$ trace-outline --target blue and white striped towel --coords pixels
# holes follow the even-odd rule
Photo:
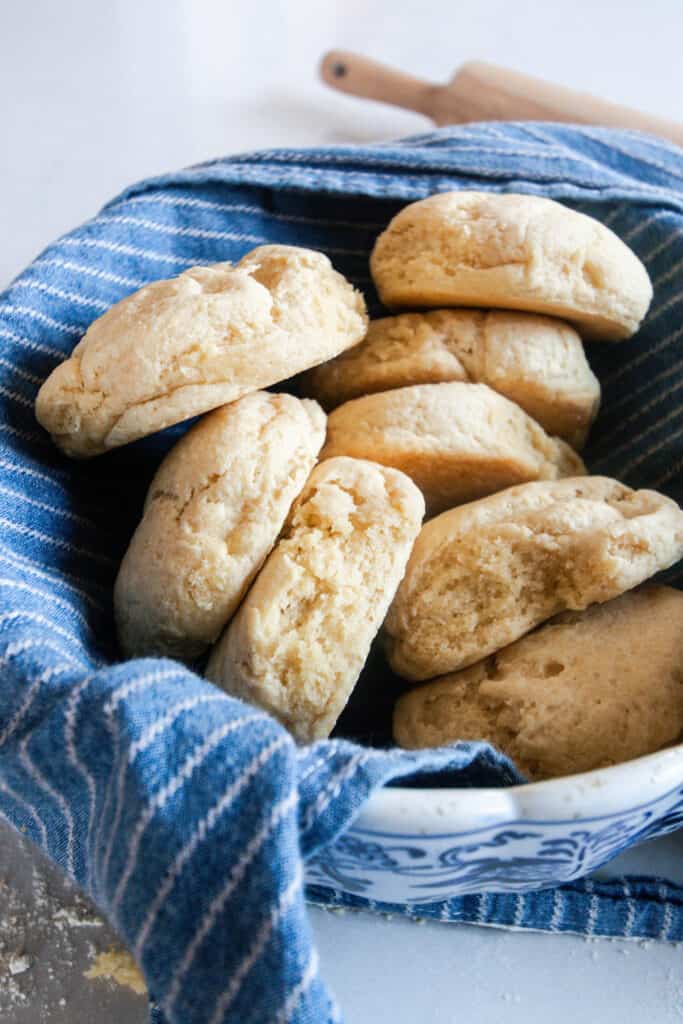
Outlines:
[[[485,746],[466,744],[422,755],[366,749],[339,739],[298,750],[276,722],[218,692],[189,670],[171,661],[145,659],[118,665],[111,611],[111,585],[155,466],[182,427],[84,464],[67,462],[33,421],[33,403],[38,386],[98,314],[139,285],[198,263],[236,259],[256,244],[275,241],[319,248],[376,303],[366,263],[375,236],[402,204],[441,189],[468,187],[551,195],[605,221],[643,257],[655,282],[655,305],[639,338],[627,346],[593,346],[590,356],[604,386],[604,407],[587,455],[590,468],[661,489],[683,501],[683,356],[677,357],[683,299],[683,160],[680,150],[640,135],[545,125],[495,125],[449,129],[389,145],[267,152],[220,160],[134,186],[107,206],[96,218],[48,248],[0,297],[0,667],[0,813],[34,840],[97,902],[141,961],[153,999],[153,1018],[175,1024],[321,1022],[341,1019],[320,978],[305,909],[302,864],[348,825],[374,788],[417,771],[447,772],[451,784],[464,777],[500,784],[515,778],[507,762]],[[619,935],[627,925],[632,935],[683,939],[683,890],[660,879],[566,885],[560,905],[549,895],[469,897],[415,909],[423,916],[536,928]],[[335,894],[316,888],[314,898],[332,904]]]

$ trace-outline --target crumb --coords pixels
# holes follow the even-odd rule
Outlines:
[[[88,913],[83,914],[79,913],[79,907],[63,907],[53,914],[52,920],[59,925],[63,923],[73,927],[102,927],[102,920]]]
[[[29,956],[25,954],[16,954],[9,957],[7,964],[9,972],[12,976],[24,973],[31,968],[31,960]]]
[[[87,979],[96,979],[101,978],[110,980],[119,985],[132,989],[136,994],[144,995],[147,991],[145,982],[130,953],[124,949],[112,947],[109,951],[98,954],[94,962],[84,974]]]

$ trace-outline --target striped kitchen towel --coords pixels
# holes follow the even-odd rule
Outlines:
[[[469,187],[552,196],[603,220],[639,253],[655,281],[655,304],[639,337],[627,346],[594,345],[590,356],[604,388],[604,406],[586,457],[593,470],[619,476],[632,486],[656,486],[683,502],[683,357],[677,357],[683,301],[683,154],[673,147],[637,134],[546,125],[488,125],[452,128],[383,146],[264,152],[223,159],[133,186],[85,225],[51,245],[0,297],[0,665],[0,814],[34,841],[94,899],[132,949],[146,974],[156,1021],[177,1024],[322,1022],[341,1019],[320,977],[305,908],[304,866],[347,828],[375,788],[420,772],[436,773],[445,784],[506,784],[517,778],[508,761],[486,746],[472,743],[420,754],[368,748],[339,738],[299,749],[273,719],[220,693],[185,666],[166,660],[118,661],[112,618],[111,586],[152,474],[182,426],[82,465],[63,459],[34,421],[33,404],[38,386],[100,313],[140,285],[199,263],[236,259],[257,243],[282,242],[323,249],[378,309],[367,267],[372,240],[402,204],[442,189]],[[419,913],[447,920],[577,931],[683,938],[683,891],[662,880],[577,881],[554,893],[463,898],[419,907]],[[362,895],[346,898],[320,884],[308,893],[319,902],[368,906]],[[353,732],[382,742],[381,723]]]

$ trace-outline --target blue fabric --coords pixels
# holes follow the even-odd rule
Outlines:
[[[592,345],[589,356],[604,385],[604,406],[586,455],[590,468],[621,477],[629,484],[655,486],[683,501],[683,356],[678,357],[683,263],[683,162],[681,150],[641,135],[545,124],[455,127],[390,145],[260,153],[220,160],[134,186],[107,206],[96,218],[48,248],[0,297],[0,811],[77,881],[115,925],[143,966],[153,1000],[152,1019],[169,1024],[339,1020],[339,1014],[320,979],[304,902],[302,863],[347,827],[374,788],[418,772],[437,772],[444,782],[508,783],[517,777],[506,760],[487,747],[471,743],[417,755],[332,740],[299,750],[274,720],[220,693],[184,666],[160,659],[118,663],[111,611],[111,585],[157,461],[184,428],[176,428],[83,465],[63,459],[33,420],[36,388],[77,341],[93,318],[140,285],[199,263],[237,258],[258,243],[277,241],[321,248],[378,305],[367,270],[367,255],[377,233],[404,203],[443,189],[469,187],[550,195],[603,220],[643,257],[655,282],[655,305],[639,337],[627,345]],[[410,911],[443,919],[567,931],[683,938],[683,890],[662,880],[579,881],[554,892],[512,896],[472,896]],[[365,901],[315,890],[315,900],[363,906]],[[360,725],[353,735],[382,741],[382,728]]]

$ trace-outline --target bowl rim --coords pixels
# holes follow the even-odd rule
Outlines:
[[[374,792],[349,828],[353,831],[385,836],[421,835],[436,839],[483,831],[499,825],[520,822],[539,825],[575,825],[577,821],[598,820],[645,810],[683,787],[683,743],[615,765],[569,776],[497,788],[426,788],[387,786]]]

